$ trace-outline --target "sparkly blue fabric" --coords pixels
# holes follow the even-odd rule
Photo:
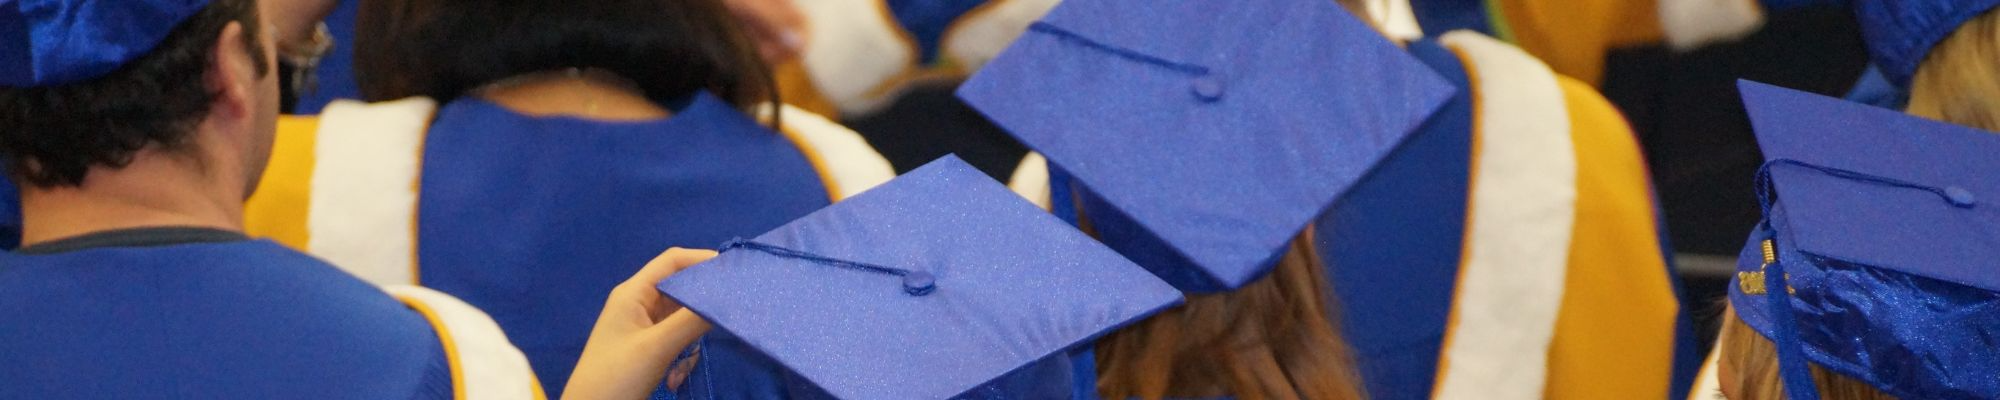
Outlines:
[[[48,0],[0,0],[0,87],[34,87],[64,85],[101,77],[149,53],[182,21],[207,7],[208,0],[132,0],[110,1]]]
[[[336,9],[325,20],[330,34],[335,40],[334,47],[321,59],[316,72],[318,86],[315,91],[298,93],[299,100],[292,113],[303,115],[318,114],[330,102],[337,99],[360,99],[361,95],[354,74],[354,40],[359,4],[363,1],[355,0],[337,1]]]
[[[1070,349],[1181,302],[1181,293],[1082,233],[1033,206],[955,157],[948,157],[753,239],[760,242],[850,261],[927,272],[935,276],[935,292],[922,296],[907,295],[899,277],[840,268],[754,251],[729,251],[706,263],[681,272],[659,285],[662,291],[715,324],[718,332],[706,338],[698,368],[716,372],[701,372],[688,398],[755,398],[812,393],[850,399],[941,398],[1068,398],[1073,390]]]
[[[928,64],[936,62],[942,49],[944,36],[959,19],[969,12],[988,2],[990,0],[885,0],[888,8],[898,24],[916,40],[921,63]]]
[[[1431,396],[1459,269],[1469,186],[1473,113],[1470,80],[1456,54],[1433,41],[1411,42],[1407,50],[1461,90],[1420,128],[1316,222],[1319,253],[1326,264],[1327,276],[1340,308],[1339,316],[1344,335],[1351,347],[1369,396],[1377,400],[1427,399]]]
[[[24,255],[0,252],[0,322],[0,390],[0,399],[146,398],[233,398],[452,399],[452,384],[441,342],[424,317],[379,290],[321,261],[268,241],[240,242],[143,247],[102,248],[47,255]]]
[[[1041,22],[1073,35],[1029,32],[961,87],[959,95],[1003,128],[1076,178],[1090,194],[1083,205],[1104,242],[1182,289],[1194,292],[1227,291],[1264,275],[1289,242],[1450,96],[1453,88],[1420,63],[1335,4],[1320,0],[1182,1],[1120,0],[1075,0],[1063,2]],[[1200,66],[1198,71],[1173,65]]]
[[[1765,295],[1748,295],[1732,284],[1730,296],[1744,322],[1785,346],[1782,330],[1792,326],[1804,359],[1861,380],[1900,398],[1949,399],[2000,399],[2000,324],[2000,271],[1990,267],[2000,250],[2000,214],[1991,203],[1954,204],[1955,200],[1927,191],[1817,170],[1773,165],[1768,168],[1770,190],[1774,192],[1763,229],[1747,243],[1737,269],[1747,272],[1763,269],[1759,241],[1765,237],[1775,238],[1780,266],[1789,274],[1793,296],[1774,284]],[[1985,175],[1999,167],[2000,136],[1828,98],[1752,83],[1743,83],[1744,98],[1767,159],[1790,160],[1967,193],[1961,200],[2000,192],[2000,184]],[[1774,295],[1785,302],[1771,304]]]
[[[604,295],[667,247],[711,248],[732,238],[759,234],[829,204],[828,195],[813,167],[793,143],[711,95],[700,94],[668,120],[613,123],[558,117],[538,118],[519,115],[490,103],[466,97],[441,109],[426,139],[418,211],[418,254],[420,283],[460,298],[490,314],[526,354],[551,398],[558,398],[601,309]]]
[[[1428,37],[1433,37],[1457,30],[1471,30],[1491,35],[1490,19],[1486,9],[1487,2],[1483,0],[1409,0],[1412,11],[1424,33]]]
[[[1917,68],[1933,47],[1948,36],[1964,23],[2000,5],[2000,0],[1855,0],[1853,6],[1865,40],[1875,63],[1890,82],[1900,87],[1908,87]]]

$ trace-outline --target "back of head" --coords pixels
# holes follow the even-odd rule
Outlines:
[[[179,23],[147,52],[103,75],[42,86],[14,87],[0,86],[0,158],[6,159],[8,172],[24,187],[80,187],[93,167],[124,168],[141,150],[154,146],[171,151],[187,149],[219,96],[209,75],[216,59],[217,41],[226,26],[235,21],[243,26],[245,53],[255,58],[256,73],[267,73],[265,52],[258,39],[260,23],[256,0],[210,0],[204,8]],[[66,37],[63,46],[100,46],[89,41],[107,39]],[[106,32],[102,36],[137,35],[129,32]],[[120,3],[122,7],[151,7],[146,5]],[[119,46],[127,43],[106,43],[101,46]]]
[[[1104,338],[1096,348],[1100,374],[1099,393],[1106,398],[1135,398],[1150,399],[1231,396],[1242,399],[1289,399],[1293,398],[1339,400],[1364,398],[1350,351],[1332,319],[1332,300],[1322,264],[1315,253],[1309,232],[1297,238],[1270,274],[1235,291],[1189,296],[1186,304]]]
[[[361,5],[356,42],[356,74],[365,98],[374,102],[423,95],[447,102],[480,87],[515,76],[569,68],[590,68],[612,72],[633,82],[654,102],[669,103],[704,89],[742,108],[773,99],[775,93],[770,72],[719,0],[367,0]]]
[[[1912,114],[1942,121],[1993,131],[2000,131],[2000,9],[1988,11],[1960,26],[1936,46],[1918,67],[1912,81],[1910,103],[1906,111]]]
[[[1310,228],[1293,240],[1271,273],[1234,291],[1189,296],[1186,304],[1106,337],[1096,348],[1100,375],[1099,394],[1108,399],[1138,398],[1151,399],[1229,396],[1242,399],[1363,399],[1362,384],[1347,343],[1340,334],[1332,313],[1336,310],[1322,262],[1314,247]],[[1361,0],[1336,0],[1337,4],[1356,16],[1369,16]]]

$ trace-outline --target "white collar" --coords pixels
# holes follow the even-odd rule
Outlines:
[[[1416,40],[1422,38],[1424,34],[1416,19],[1412,8],[1408,0],[1368,0],[1366,4],[1368,16],[1389,38],[1400,40]]]

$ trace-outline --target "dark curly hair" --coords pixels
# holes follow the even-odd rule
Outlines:
[[[259,38],[260,22],[255,0],[214,0],[203,10],[183,22],[146,55],[105,76],[78,83],[57,86],[18,88],[0,87],[0,158],[5,158],[7,170],[20,184],[38,187],[81,186],[91,166],[119,168],[129,165],[136,153],[151,144],[172,150],[184,149],[190,142],[195,128],[208,113],[217,94],[208,90],[205,78],[219,33],[231,22],[240,22],[245,35],[243,43],[254,58],[259,77],[270,71]]]

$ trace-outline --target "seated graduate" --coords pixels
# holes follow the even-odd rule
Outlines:
[[[0,398],[147,398],[151,397],[439,399],[532,399],[544,397],[527,361],[486,314],[446,294],[410,286],[376,287],[314,257],[243,234],[243,201],[257,190],[273,143],[278,97],[271,35],[254,0],[150,1],[106,2],[25,1],[7,5],[34,12],[0,12],[0,25],[27,29],[0,30],[0,53],[22,56],[0,66],[0,153],[21,194],[24,247],[0,255],[0,355]],[[661,382],[666,360],[707,329],[704,322],[661,301],[651,287],[678,268],[706,259],[698,252],[669,252],[623,286],[607,304],[593,346],[618,348],[618,353],[593,357],[583,368],[598,398],[641,398]]]
[[[1309,225],[1399,144],[1448,98],[1454,88],[1334,3],[1312,0],[1285,0],[1157,5],[1142,1],[1073,0],[1058,7],[960,90],[963,97],[1078,183],[1057,212],[1188,294],[1187,304],[1106,337],[1096,345],[1097,392],[1105,398],[1365,399],[1361,377],[1337,323],[1338,311]]]
[[[1684,394],[1700,362],[1679,310],[1638,142],[1617,112],[1585,83],[1559,75],[1519,49],[1474,32],[1459,32],[1408,43],[1403,51],[1417,63],[1389,64],[1442,80],[1456,88],[1438,108],[1315,221],[1315,244],[1340,309],[1335,318],[1353,352],[1370,396],[1378,398],[1677,398]],[[1051,155],[1057,173],[1049,177],[1017,175],[1016,188],[1036,199],[1048,198],[1058,214],[1071,214],[1070,168]],[[1305,92],[1340,98],[1383,78],[1355,74],[1332,90],[1282,86],[1282,93]],[[1055,70],[1063,63],[1005,54],[986,69],[1017,63]],[[1123,129],[1145,135],[1185,123],[1179,120],[1145,121]],[[1412,89],[1395,85],[1358,95],[1395,99]],[[1305,35],[1287,35],[1258,45],[1304,46]],[[1301,62],[1292,67],[1325,75],[1333,61]],[[1216,192],[1175,187],[1154,190],[1191,197]],[[1019,135],[1024,133],[1001,116],[974,100],[975,105]],[[1226,71],[1214,86],[1245,91]],[[1114,112],[1087,108],[1076,112],[1094,121]],[[1355,107],[1393,107],[1402,103],[1353,100]],[[1217,144],[1174,154],[1215,152],[1228,145]],[[972,94],[996,98],[1003,90],[997,85]],[[1021,43],[1051,40],[1033,29]],[[1349,126],[1360,122],[1332,121],[1320,125]],[[1293,103],[1330,100],[1299,96]],[[1118,46],[1160,45],[1132,40]],[[1239,57],[1212,62],[1250,63]]]
[[[1999,394],[1990,386],[1970,386],[1948,380],[1967,368],[1988,366],[1993,354],[1962,352],[1991,346],[1938,344],[1930,348],[1911,342],[1968,330],[1992,330],[1990,315],[1969,309],[1962,315],[1939,315],[1888,310],[1848,315],[1815,315],[1828,301],[1868,296],[1888,300],[1944,304],[1956,309],[1970,286],[1991,290],[1990,282],[1959,278],[1954,266],[1978,264],[1975,256],[1917,262],[1892,254],[1858,254],[1883,277],[1913,277],[1910,285],[1889,285],[1874,281],[1831,285],[1818,279],[1831,272],[1816,260],[1829,250],[1781,240],[1785,235],[1809,235],[1841,239],[1867,232],[1826,225],[1826,216],[1789,214],[1794,226],[1778,226],[1790,201],[1834,201],[1811,198],[1814,182],[1787,182],[1778,176],[1794,159],[1806,156],[1825,161],[1825,166],[1877,176],[1951,186],[1985,181],[1956,175],[1993,168],[1985,162],[1995,147],[1991,132],[2000,128],[2000,110],[1993,102],[2000,85],[1994,77],[2000,65],[1993,56],[2000,49],[2000,1],[1881,1],[1855,6],[1884,83],[1910,94],[1907,114],[1985,131],[1952,127],[1755,84],[1743,85],[1775,186],[1759,189],[1776,191],[1762,231],[1753,234],[1739,262],[1739,275],[1729,294],[1732,311],[1723,317],[1723,334],[1697,391],[1726,393],[1730,399],[1773,399],[1814,386],[1824,397],[1848,399],[1913,398],[1989,398]],[[1780,377],[1780,350],[1773,345],[1783,323],[1772,319],[1768,265],[1781,263],[1794,278],[1787,301],[1802,312],[1793,333],[1805,354],[1790,356],[1806,363],[1787,368],[1810,368],[1810,377]],[[1865,353],[1879,354],[1882,362],[1856,362],[1829,355],[1825,335],[1862,337],[1884,344]],[[1958,219],[1957,213],[1922,208],[1888,213],[1897,206],[1873,210],[1857,207],[1818,211],[1863,215],[1882,214],[1912,221],[1935,215]],[[1887,236],[1933,243],[1952,243],[1965,238],[1928,228]],[[1990,243],[1949,245],[1965,251],[1991,251]],[[1900,332],[1896,326],[1943,327],[1935,332]],[[1963,223],[1991,225],[1991,218],[1966,216]],[[1850,331],[1855,326],[1881,329],[1881,334]],[[1941,349],[1951,354],[1938,359],[1924,356]],[[1886,196],[1864,192],[1842,196]],[[1788,257],[1791,249],[1810,254]],[[1838,328],[1816,328],[1821,324],[1840,324]],[[1817,234],[1791,234],[1786,229]],[[1967,365],[1956,361],[1981,360]]]
[[[2000,280],[1990,266],[2000,247],[1993,238],[2000,219],[1979,196],[2000,192],[1988,173],[2000,165],[1992,155],[2000,149],[2000,137],[1986,131],[1931,121],[1850,102],[1745,81],[1741,86],[1766,160],[1757,181],[1765,218],[1741,252],[1717,351],[1714,389],[1731,400],[1818,399],[1988,399],[2000,397],[2000,352],[1990,342],[2000,331]]]
[[[335,102],[319,117],[283,119],[263,188],[249,203],[248,231],[311,252],[377,284],[417,284],[457,296],[489,313],[527,355],[552,395],[562,387],[585,344],[591,313],[602,306],[603,294],[667,246],[711,247],[730,238],[762,232],[891,178],[889,166],[852,132],[812,114],[775,105],[768,73],[720,4],[713,0],[586,2],[557,1],[384,0],[363,3],[355,63],[365,97],[381,103]]]
[[[1665,234],[1640,144],[1620,113],[1584,81],[1567,76],[1522,49],[1474,32],[1460,31],[1406,43],[1406,51],[1459,90],[1438,112],[1316,223],[1320,247],[1344,313],[1342,319],[1373,396],[1381,398],[1574,399],[1625,398],[1684,398],[1701,361],[1668,261]]]

